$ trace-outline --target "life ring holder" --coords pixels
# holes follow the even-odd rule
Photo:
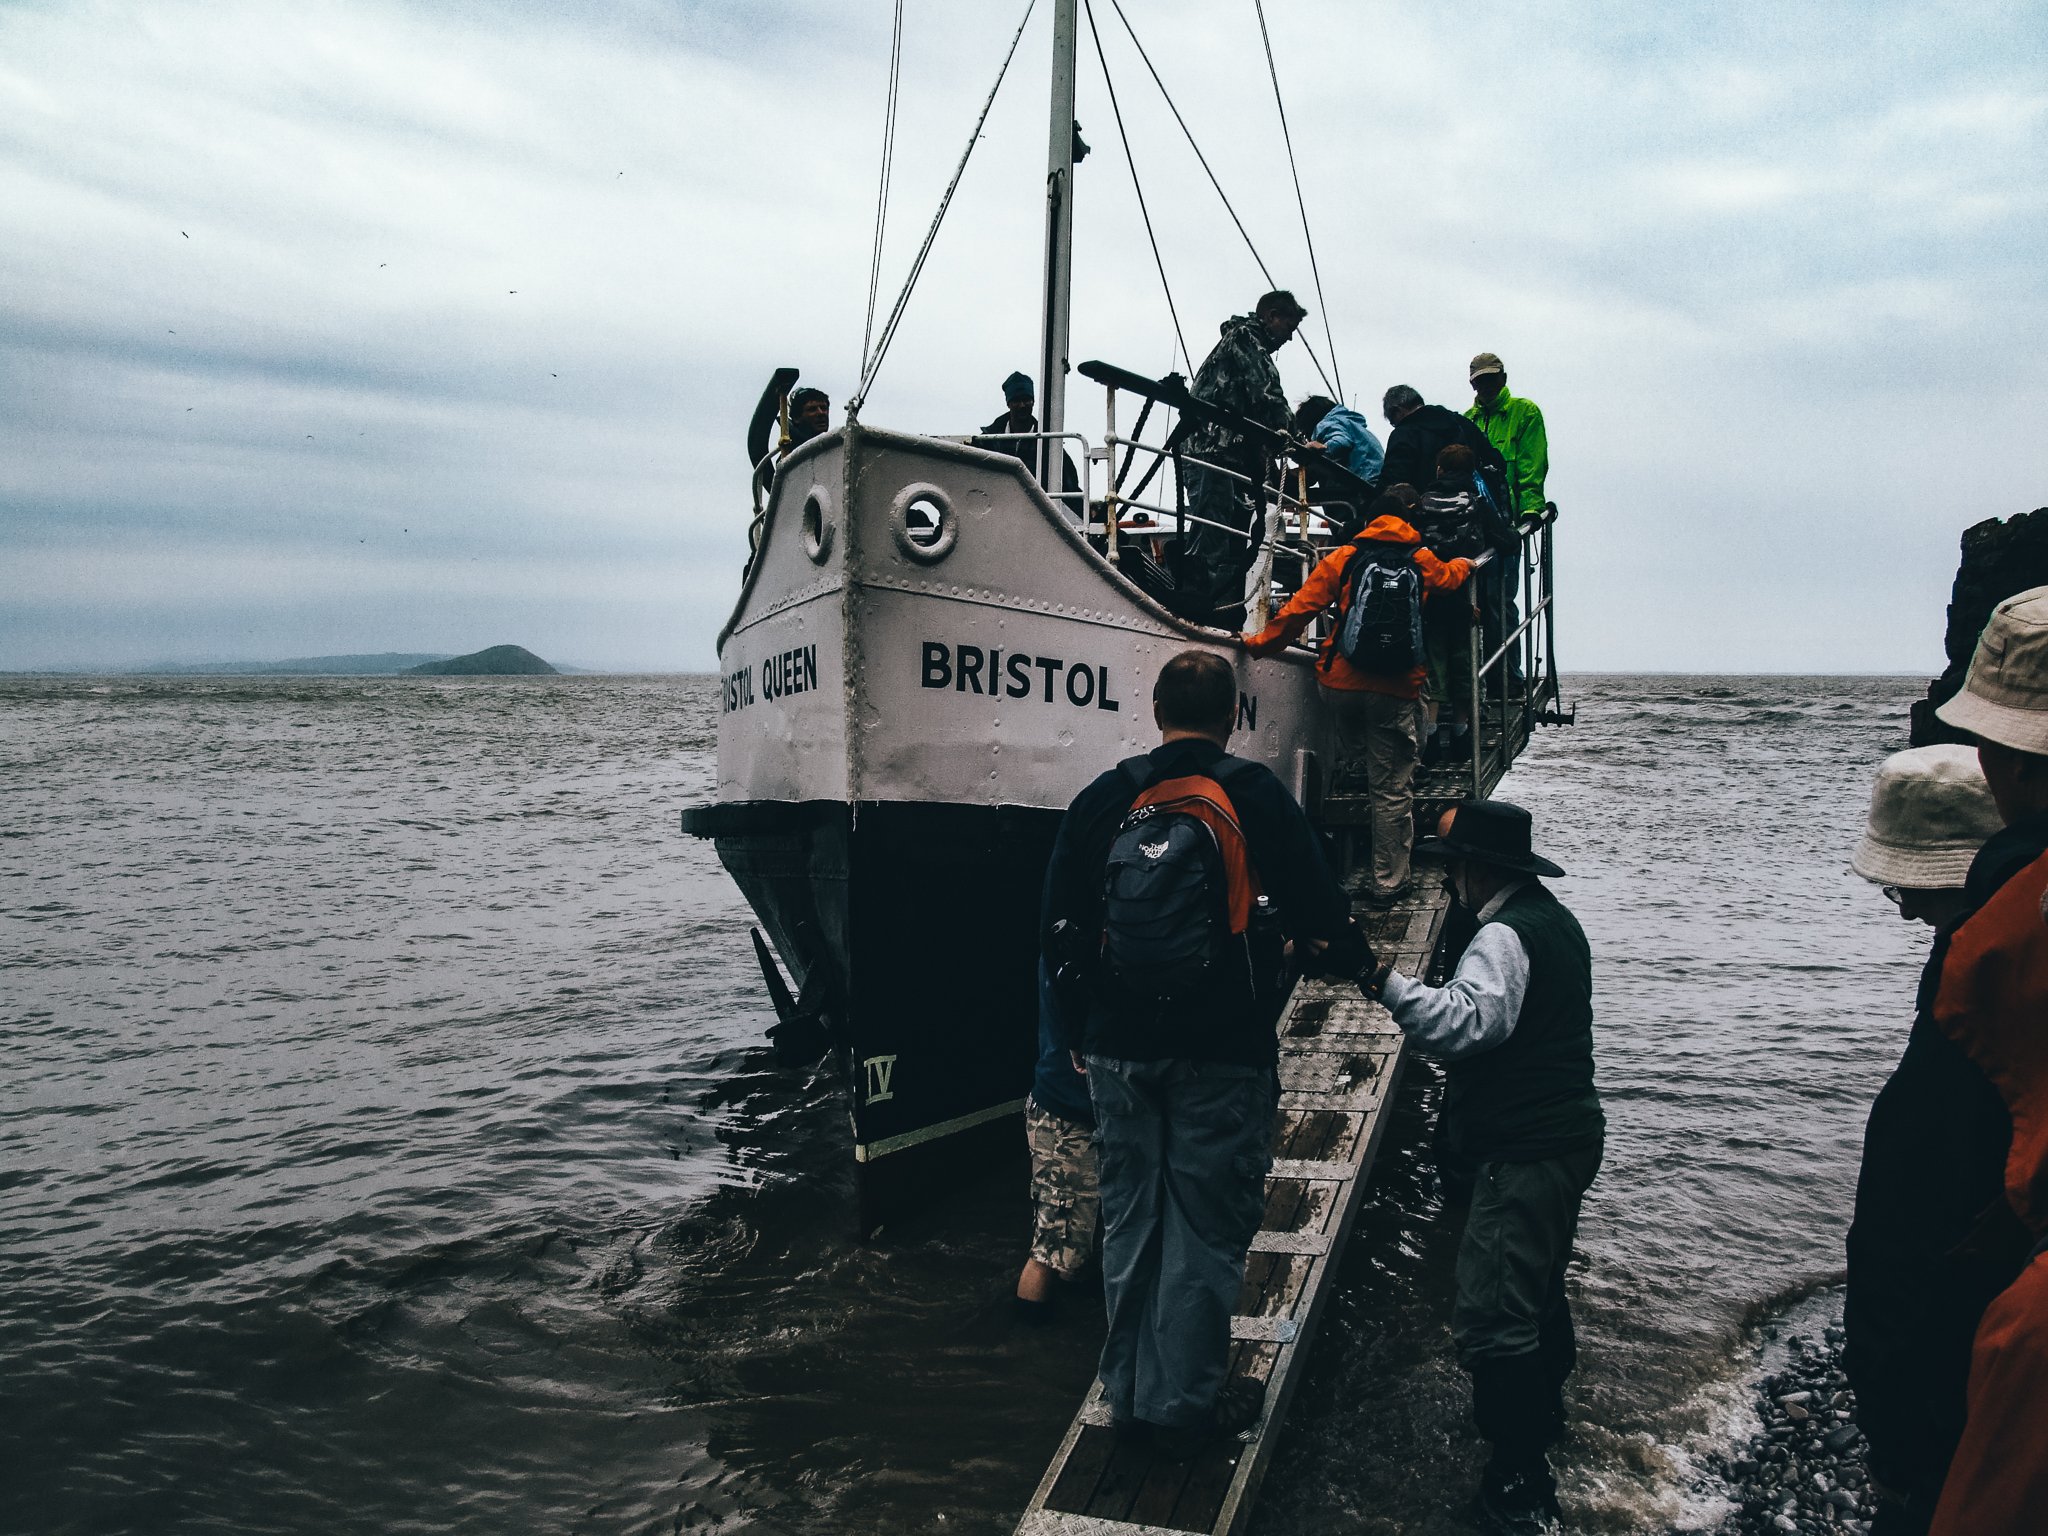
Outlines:
[[[949,495],[939,486],[926,482],[909,484],[899,491],[892,502],[890,518],[891,528],[897,548],[907,558],[919,564],[932,565],[942,561],[952,552],[959,536],[959,520]],[[930,530],[912,528],[909,519],[912,508],[920,504],[929,508],[935,524]]]
[[[815,564],[823,565],[830,554],[836,526],[830,518],[829,494],[823,485],[814,485],[805,498],[800,519],[801,539],[805,554]]]

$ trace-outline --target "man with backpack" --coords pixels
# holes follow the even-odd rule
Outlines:
[[[1485,584],[1483,567],[1480,580],[1467,589],[1467,601],[1440,601],[1426,605],[1424,624],[1428,672],[1424,761],[1455,762],[1470,755],[1473,598]],[[1438,453],[1435,477],[1414,511],[1413,522],[1428,547],[1441,558],[1475,558],[1488,550],[1501,551],[1507,518],[1487,500],[1474,453],[1464,443],[1451,443]]]
[[[1270,655],[1297,637],[1319,613],[1334,607],[1337,618],[1321,640],[1317,678],[1338,735],[1338,777],[1363,772],[1372,804],[1373,903],[1387,905],[1407,892],[1413,829],[1412,779],[1420,756],[1424,716],[1421,696],[1428,671],[1422,608],[1427,594],[1463,587],[1473,568],[1467,558],[1440,560],[1423,542],[1396,499],[1382,495],[1369,510],[1372,518],[1357,537],[1327,554],[1264,631],[1241,639],[1252,655]]]
[[[1107,1334],[1098,1372],[1119,1435],[1149,1438],[1166,1455],[1184,1459],[1217,1435],[1237,1433],[1259,1419],[1263,1393],[1257,1382],[1227,1381],[1231,1318],[1249,1245],[1261,1222],[1277,1100],[1277,1018],[1289,988],[1284,939],[1363,960],[1346,899],[1303,812],[1269,769],[1226,753],[1239,702],[1234,669],[1216,653],[1185,650],[1163,667],[1152,695],[1162,745],[1099,776],[1070,805],[1056,839],[1043,892],[1041,943],[1062,1001],[1056,1015],[1088,1083],[1096,1123]]]

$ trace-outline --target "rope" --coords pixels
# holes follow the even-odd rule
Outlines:
[[[1323,316],[1331,368],[1336,377],[1336,395],[1340,401],[1344,398],[1341,383],[1341,372],[1336,355],[1328,308],[1324,297],[1317,260],[1294,154],[1262,0],[1254,1],[1290,167],[1319,306]]]
[[[974,149],[1034,8],[1036,0],[1028,0],[1022,18],[935,215],[871,357],[867,360],[859,386],[847,407],[849,415],[856,416],[879,370]]]
[[[884,245],[887,205],[893,165],[893,150],[899,98],[901,53],[903,30],[903,0],[896,0],[883,138],[874,241],[861,362],[864,371],[870,354]]]
[[[1277,284],[1218,180],[1125,14],[1119,0],[1111,0],[1111,4],[1184,135],[1250,252],[1269,288]],[[1326,388],[1336,390],[1308,338],[1303,337],[1302,342]]]
[[[1084,9],[1106,86],[1139,206],[1182,356],[1192,372],[1194,365],[1189,355],[1138,173],[1121,114],[1120,108],[1097,28],[1091,0],[1084,0]],[[1146,405],[1148,412],[1152,402],[1148,399]]]

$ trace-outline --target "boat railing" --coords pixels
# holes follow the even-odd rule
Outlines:
[[[981,447],[1004,443],[1026,443],[1046,445],[1068,441],[1079,444],[1081,468],[1076,471],[1080,486],[1073,490],[1065,489],[1064,466],[1059,477],[1061,490],[1051,490],[1052,449],[1042,446],[1024,466],[1034,475],[1048,498],[1060,504],[1078,522],[1086,524],[1089,501],[1089,474],[1098,456],[1085,434],[1076,431],[982,432],[940,435],[939,440]],[[1069,462],[1062,453],[1061,464]],[[1001,447],[991,451],[1009,452]]]
[[[1482,557],[1483,563],[1505,573],[1488,580],[1476,571],[1473,579],[1480,583],[1472,609],[1467,690],[1470,727],[1470,794],[1481,796],[1506,773],[1520,744],[1528,740],[1536,724],[1565,724],[1572,718],[1561,710],[1554,627],[1553,552],[1557,507],[1547,502],[1541,514],[1522,517],[1514,546]]]
[[[1253,546],[1253,559],[1247,582],[1246,609],[1251,627],[1260,628],[1269,620],[1276,561],[1291,561],[1296,567],[1291,585],[1279,577],[1288,591],[1299,587],[1333,542],[1328,533],[1355,511],[1353,502],[1335,499],[1313,500],[1289,491],[1284,478],[1277,484],[1254,478],[1229,465],[1115,432],[1113,390],[1109,390],[1111,420],[1098,457],[1105,467],[1105,491],[1099,502],[1090,501],[1102,518],[1087,531],[1102,538],[1106,555],[1115,564],[1119,545],[1125,536],[1124,515],[1134,509],[1171,522],[1144,529],[1144,537],[1167,531],[1178,534],[1190,525],[1210,528]],[[1119,492],[1120,475],[1106,470],[1124,449],[1126,473],[1133,455],[1142,453],[1176,466],[1191,465],[1239,484],[1262,513],[1250,526],[1242,528],[1207,518],[1179,506],[1168,507]],[[1151,482],[1150,472],[1140,480],[1141,487]],[[1320,530],[1313,526],[1312,518],[1324,524]]]

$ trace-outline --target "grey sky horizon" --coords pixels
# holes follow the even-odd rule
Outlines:
[[[0,6],[0,231],[0,669],[526,646],[555,661],[620,670],[707,670],[737,587],[748,514],[743,428],[770,369],[789,363],[843,404],[858,371],[889,37],[889,6],[629,4],[586,16],[535,4],[55,2]],[[1559,506],[1560,659],[1568,671],[1929,673],[1937,669],[1961,530],[2048,503],[2048,21],[2026,6],[1537,5],[1424,15],[1411,6],[1273,1],[1268,7],[1347,397],[1371,415],[1393,382],[1462,409],[1466,358],[1491,349],[1548,415]],[[1041,2],[863,419],[917,431],[968,432],[997,413],[1003,375],[1036,366],[1049,8]],[[1316,307],[1250,2],[1124,5],[1279,281]],[[1078,116],[1095,151],[1078,173],[1074,352],[1151,372],[1182,366],[1086,27]],[[1097,17],[1193,359],[1265,285],[1103,0]],[[910,4],[883,304],[894,296],[1023,6]],[[1069,425],[1100,434],[1100,392],[1074,378]],[[1318,385],[1298,344],[1279,355],[1292,396]]]

